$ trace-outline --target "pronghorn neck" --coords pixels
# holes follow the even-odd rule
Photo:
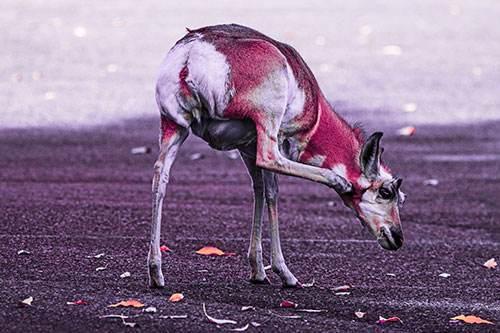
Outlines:
[[[360,163],[360,155],[364,141],[360,129],[351,126],[336,113],[323,96],[320,96],[318,102],[316,123],[308,134],[308,140],[306,145],[299,157],[300,162],[333,170],[342,175],[353,184],[357,184],[358,180],[362,173]]]

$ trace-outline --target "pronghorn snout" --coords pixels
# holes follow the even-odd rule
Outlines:
[[[382,228],[379,235],[378,240],[379,244],[386,250],[397,250],[402,246],[404,238],[401,228],[398,228],[394,226],[389,227],[391,228]]]

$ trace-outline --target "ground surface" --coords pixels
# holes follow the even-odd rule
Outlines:
[[[321,185],[281,176],[280,209],[282,247],[289,266],[303,284],[314,280],[316,286],[299,290],[281,290],[278,277],[270,272],[271,286],[255,286],[248,283],[249,269],[245,258],[250,230],[252,199],[250,182],[241,161],[229,159],[226,153],[210,150],[206,144],[190,137],[174,165],[165,205],[162,242],[173,250],[162,257],[167,286],[162,291],[147,288],[146,256],[148,248],[152,168],[157,150],[157,120],[151,120],[85,131],[5,130],[0,131],[0,266],[0,326],[2,331],[119,331],[125,328],[119,319],[100,319],[100,315],[113,314],[139,315],[128,320],[141,325],[129,330],[206,331],[220,330],[203,316],[202,303],[213,317],[237,320],[238,325],[224,325],[221,330],[243,326],[252,321],[262,323],[264,328],[250,328],[251,331],[462,331],[496,330],[500,324],[500,272],[481,266],[490,257],[500,258],[500,229],[498,191],[500,185],[499,122],[472,126],[420,127],[414,137],[397,137],[389,127],[383,139],[384,158],[396,174],[404,178],[403,189],[409,197],[402,216],[405,235],[404,247],[395,253],[382,250],[342,205],[332,191]],[[450,316],[473,314],[494,322],[496,326],[449,323]],[[129,298],[159,309],[157,313],[147,314],[138,309],[106,307]],[[204,246],[215,246],[236,256],[210,257],[198,255],[194,252]],[[299,303],[299,309],[325,309],[329,312],[310,313],[278,308],[282,298]],[[144,145],[153,146],[152,155],[131,155],[130,148]],[[350,295],[337,296],[330,289],[345,284],[353,285]],[[404,323],[375,324],[379,315],[399,317]],[[186,296],[180,303],[170,303],[167,298],[176,291]],[[30,296],[34,299],[31,307],[18,308],[18,302]],[[429,178],[439,179],[439,186],[424,186],[423,181]],[[187,319],[161,319],[160,315],[178,315],[187,314]],[[255,305],[256,312],[240,312],[242,305]],[[188,158],[194,153],[204,153],[205,159],[192,161]],[[89,304],[69,306],[66,301],[85,300]],[[353,313],[359,310],[367,313],[363,319],[357,319]],[[20,249],[30,250],[31,255],[17,255]],[[270,253],[267,236],[264,245],[265,254]],[[99,253],[106,253],[101,259],[87,258]],[[131,271],[131,277],[122,279],[120,273]],[[279,317],[299,314],[299,319]],[[447,278],[439,277],[440,272],[452,274]]]

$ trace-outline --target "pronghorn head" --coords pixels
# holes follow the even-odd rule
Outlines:
[[[391,250],[396,250],[402,246],[403,240],[402,228],[399,213],[405,199],[405,194],[399,190],[403,179],[394,178],[386,167],[381,162],[380,157],[383,149],[379,148],[379,143],[383,133],[378,132],[371,135],[366,141],[361,151],[359,164],[361,168],[361,177],[356,181],[357,185],[352,182],[352,192],[341,194],[343,201],[354,213],[360,220],[363,226],[372,234],[376,237],[379,243],[384,249]]]

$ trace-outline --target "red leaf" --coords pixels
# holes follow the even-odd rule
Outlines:
[[[164,252],[169,251],[171,250],[165,245],[163,245],[160,247],[160,251]]]
[[[280,305],[280,307],[288,308],[291,307],[295,308],[299,305],[296,303],[287,301],[283,301]]]
[[[398,317],[394,317],[386,318],[379,316],[379,320],[375,322],[378,323],[395,322],[400,321],[398,322],[402,322]]]
[[[199,254],[206,255],[235,255],[235,253],[225,253],[219,249],[214,247],[204,247],[196,252]]]
[[[494,258],[492,258],[490,259],[483,264],[484,266],[488,268],[495,269],[497,267],[497,263]]]

